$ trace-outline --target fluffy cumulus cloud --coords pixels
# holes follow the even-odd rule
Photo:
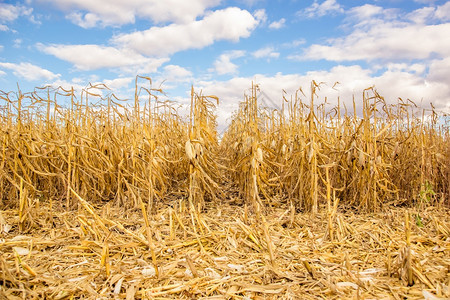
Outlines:
[[[117,45],[135,50],[137,52],[145,55],[154,56],[169,55],[179,51],[190,49],[199,49],[212,44],[216,41],[224,40],[237,42],[241,38],[245,38],[249,36],[258,23],[258,21],[248,11],[233,7],[221,10],[217,10],[206,15],[203,19],[182,24],[173,24],[162,27],[153,27],[144,31],[139,31],[128,34],[121,34],[114,37],[113,42]]]
[[[121,78],[110,79],[104,80],[102,83],[104,84],[109,88],[114,91],[119,89],[128,87],[135,79],[135,77],[119,77]]]
[[[286,48],[296,48],[300,46],[305,44],[306,42],[306,40],[302,38],[298,39],[296,39],[286,43],[281,44],[281,47]]]
[[[14,21],[20,17],[21,16],[31,16],[33,9],[20,5],[15,5],[4,3],[0,3],[0,31],[5,31],[9,30],[9,28],[6,24],[6,23]]]
[[[450,2],[447,2],[441,6],[438,6],[435,12],[434,16],[438,19],[444,22],[446,22],[450,21]]]
[[[432,54],[445,55],[450,52],[450,39],[448,39],[448,32],[450,32],[450,23],[445,24],[420,26],[414,25],[400,26],[396,26],[392,24],[382,24],[372,27],[369,31],[357,30],[345,37],[341,38],[330,39],[326,45],[315,44],[306,49],[302,56],[305,59],[323,59],[333,61],[367,60],[380,59],[424,59],[430,57]]]
[[[195,80],[193,74],[190,70],[179,65],[170,64],[166,65],[159,70],[158,73],[152,76],[152,86],[154,87],[161,88],[163,91],[168,93],[166,96],[170,95],[170,100],[174,100],[172,97],[178,97],[174,96],[173,92],[169,92],[169,90],[175,90],[180,89],[180,85],[184,88],[188,89],[187,84],[192,84]],[[181,99],[186,100],[182,98],[175,99],[176,101]],[[188,101],[182,101],[187,103],[191,103]]]
[[[432,61],[429,67],[428,75],[427,79],[428,81],[437,83],[441,82],[446,84],[448,90],[449,88],[448,83],[450,76],[450,57],[447,57],[447,58],[440,60],[437,59]]]
[[[415,23],[422,24],[428,22],[433,16],[435,12],[435,8],[433,7],[423,7],[425,8],[418,9],[411,13],[407,15],[407,18],[411,21]]]
[[[305,9],[298,12],[297,13],[298,16],[303,17],[311,18],[322,17],[329,14],[342,13],[344,12],[344,10],[336,0],[326,0],[320,3],[316,0],[315,0],[313,4]]]
[[[269,46],[257,50],[251,54],[256,58],[269,58],[267,59],[274,58],[278,58],[280,54],[280,53],[275,51],[273,47]]]
[[[237,50],[233,50],[235,51],[229,51],[220,55],[218,59],[214,62],[214,70],[217,74],[221,75],[228,74],[236,74],[238,70],[238,65],[234,64],[231,60],[241,57],[245,55],[245,51]]]
[[[375,5],[371,4],[363,4],[365,5],[353,7],[346,11],[346,20],[351,27],[361,28],[367,26],[372,26],[378,23],[384,23],[387,21],[392,21],[396,20],[398,22],[399,17],[397,9],[393,9],[385,8]]]
[[[100,16],[96,14],[90,13],[86,13],[84,14],[80,12],[71,12],[73,13],[68,14],[66,18],[77,25],[81,27],[86,29],[91,28],[97,26],[97,23],[101,22],[102,20]],[[104,26],[109,23],[104,18],[103,23]]]
[[[51,80],[59,78],[62,75],[56,74],[48,70],[32,64],[30,63],[22,62],[18,64],[14,63],[6,63],[0,62],[0,68],[5,69],[11,70],[14,75],[20,79],[24,79],[28,81],[45,80]]]
[[[255,16],[245,10],[233,7],[217,10],[206,14],[203,19],[180,23],[175,23],[165,26],[154,26],[147,30],[119,34],[111,38],[110,45],[105,46],[92,44],[76,45],[69,45],[55,44],[51,45],[37,44],[37,48],[43,52],[54,56],[62,60],[72,63],[76,69],[83,71],[90,71],[104,68],[121,70],[121,72],[139,74],[157,72],[159,67],[168,61],[171,54],[188,49],[199,49],[222,40],[236,42],[240,39],[248,37],[258,24],[260,24],[262,15]],[[231,73],[235,70],[230,60],[236,58],[235,54],[221,56],[222,64],[216,68],[219,74]],[[182,73],[185,78],[191,77],[187,70],[173,66],[165,69],[165,75],[172,78],[178,73]]]
[[[450,21],[450,2],[447,2],[444,4],[436,7],[432,6],[424,7],[413,12],[408,14],[408,18],[413,21],[417,23],[423,23],[436,21],[441,22],[446,22]]]
[[[284,27],[285,25],[286,19],[284,18],[279,19],[281,20],[275,21],[269,24],[269,28],[272,29],[280,29]]]
[[[135,22],[137,17],[151,20],[156,23],[165,22],[184,23],[191,22],[204,13],[206,9],[213,7],[219,4],[221,0],[194,0],[190,1],[178,0],[167,0],[163,1],[155,0],[112,1],[106,0],[98,0],[94,1],[88,0],[39,0],[37,1],[51,3],[55,7],[67,13],[67,18],[76,24],[82,27],[87,28],[98,26],[124,25]]]
[[[104,68],[121,68],[121,69],[132,73],[138,71],[155,72],[161,65],[169,60],[168,58],[148,58],[129,49],[121,49],[110,47],[89,44],[87,45],[46,45],[38,44],[38,48],[45,53],[53,55],[59,58],[59,59],[67,61],[75,65],[78,70],[94,70]]]
[[[161,77],[165,80],[167,80],[173,82],[184,82],[189,81],[191,80],[193,75],[192,72],[180,66],[176,65],[168,65],[163,68],[163,73]]]
[[[349,61],[366,60],[370,61],[375,59],[384,60],[427,59],[433,56],[446,57],[450,51],[450,40],[448,36],[450,29],[450,23],[434,23],[434,21],[441,20],[448,6],[450,6],[449,1],[445,5],[431,8],[426,7],[413,12],[406,16],[400,15],[397,11],[368,4],[350,9],[348,13],[347,21],[351,23],[353,30],[348,36],[329,39],[325,44],[314,44],[305,49],[301,55],[290,58],[318,60],[323,59],[331,61]]]
[[[257,9],[253,14],[253,15],[259,23],[264,24],[267,20],[267,15],[265,9]]]
[[[10,22],[16,20],[19,16],[24,15],[31,15],[31,14],[33,10],[32,8],[28,8],[24,6],[18,5],[17,6],[10,4],[4,3],[0,3],[0,20],[2,20],[2,22]]]

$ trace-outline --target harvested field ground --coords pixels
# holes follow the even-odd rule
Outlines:
[[[162,90],[152,88],[150,78],[136,76],[135,104],[130,106],[112,94],[102,94],[105,86],[89,86],[77,97],[74,90],[43,88],[30,93],[0,93],[0,299],[353,299],[450,299],[450,116],[433,110],[419,110],[415,105],[402,100],[390,105],[372,88],[364,89],[362,97],[362,114],[358,115],[354,100],[352,114],[339,102],[333,109],[316,99],[320,84],[312,82],[309,102],[301,89],[289,101],[283,97],[281,112],[258,107],[259,86],[254,84],[221,137],[218,133],[215,111],[219,98],[191,91],[189,118],[179,115],[173,103],[157,99]]]
[[[67,211],[61,207],[50,207],[51,203],[35,203],[35,207],[27,213],[27,222],[20,232],[18,210],[3,210],[0,216],[0,299],[276,299],[450,299],[450,210],[443,207],[430,207],[420,210],[401,208],[391,208],[382,213],[360,214],[339,210],[332,217],[332,226],[328,226],[329,215],[295,212],[285,207],[275,208],[265,214],[266,218],[257,219],[255,214],[246,211],[245,206],[224,203],[208,207],[200,215],[162,204],[149,219],[158,273],[154,269],[146,235],[146,229],[140,209],[128,210],[108,204],[102,207],[93,208],[80,200],[79,210]],[[410,215],[410,253],[408,257],[406,218]],[[413,285],[408,287],[408,269],[412,272]]]

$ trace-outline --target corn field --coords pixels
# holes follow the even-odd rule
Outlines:
[[[419,266],[419,258],[412,255],[412,230],[434,249],[446,241],[442,251],[448,254],[450,237],[448,214],[450,194],[450,142],[449,117],[435,110],[418,108],[411,100],[398,99],[396,103],[388,103],[373,87],[362,90],[362,106],[353,99],[353,107],[348,107],[338,98],[334,107],[319,97],[321,85],[313,81],[307,95],[301,88],[291,97],[281,96],[281,109],[261,108],[258,102],[259,86],[252,83],[222,136],[218,134],[216,109],[221,99],[192,89],[189,116],[182,116],[176,103],[166,100],[161,89],[152,87],[151,78],[137,76],[133,103],[117,98],[105,85],[91,85],[78,94],[72,89],[37,88],[32,92],[0,92],[0,129],[1,151],[0,174],[0,248],[5,251],[0,257],[0,296],[62,299],[72,297],[112,297],[145,299],[160,296],[179,298],[222,296],[226,299],[264,296],[295,297],[309,289],[318,297],[329,295],[337,299],[354,296],[361,291],[367,296],[410,297],[404,288],[385,288],[383,293],[353,276],[351,254],[347,247],[358,247],[368,261],[371,250],[353,238],[363,232],[368,224],[353,220],[355,212],[386,219],[396,228],[379,226],[381,232],[366,238],[372,242],[386,245],[394,231],[403,237],[391,242],[372,265],[383,265],[383,276],[395,276],[411,287],[417,281],[437,295],[450,295],[444,275],[448,260],[441,261],[444,269],[434,282],[426,275],[429,270]],[[52,278],[72,277],[73,281],[46,280],[45,288],[29,280],[38,278],[42,266],[31,260],[32,247],[46,251],[47,247],[61,249],[79,259],[77,266],[85,261],[91,269],[72,273],[67,270]],[[246,277],[240,273],[245,263],[219,268],[222,251],[237,260],[254,255],[254,277]],[[124,270],[115,269],[114,262],[137,256],[144,266],[135,285]],[[330,259],[346,267],[343,275],[333,275],[334,269],[317,261],[317,247],[326,252],[328,248],[344,254]],[[54,242],[16,240],[7,234],[30,234],[43,228],[53,237]],[[94,269],[104,282],[85,290],[69,282],[100,279],[91,277]],[[299,236],[319,241],[300,251],[296,242]],[[300,277],[287,260],[292,261],[301,256],[297,267],[302,269]],[[440,222],[431,212],[437,206],[444,210]],[[252,288],[232,284],[240,275]],[[70,247],[66,232],[82,244]],[[179,257],[174,254],[175,249],[191,249]],[[188,274],[176,270],[178,258]],[[426,233],[421,228],[422,220],[429,220]],[[409,228],[413,216],[418,227]],[[292,283],[292,290],[286,289],[285,281]],[[174,283],[172,278],[190,277]],[[268,266],[263,273],[257,266]]]
[[[448,117],[442,118],[434,111],[418,111],[413,103],[399,99],[397,104],[388,104],[372,87],[363,91],[363,110],[361,116],[339,105],[330,109],[323,104],[315,104],[318,86],[314,81],[311,85],[311,97],[308,101],[300,89],[292,100],[284,99],[282,112],[259,109],[257,101],[258,86],[254,85],[233,116],[231,124],[219,141],[214,110],[219,100],[216,96],[205,96],[192,91],[192,100],[189,120],[183,119],[172,103],[158,101],[161,90],[149,88],[136,90],[134,106],[126,106],[112,94],[105,99],[89,90],[107,89],[103,86],[90,86],[77,98],[73,90],[46,90],[25,94],[1,93],[1,133],[0,205],[7,207],[32,207],[34,199],[49,199],[65,203],[68,210],[79,204],[72,191],[93,203],[108,201],[130,208],[140,207],[141,200],[152,209],[156,202],[163,202],[172,194],[188,199],[191,207],[201,209],[207,201],[221,202],[227,199],[226,191],[236,191],[244,204],[257,211],[288,202],[298,210],[317,212],[335,202],[362,210],[375,211],[392,204],[418,205],[446,201],[450,195],[450,147]],[[144,105],[139,100],[144,92],[148,100]]]

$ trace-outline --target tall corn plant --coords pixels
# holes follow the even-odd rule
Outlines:
[[[191,105],[188,132],[189,137],[185,144],[185,152],[189,161],[189,197],[188,197],[190,208],[198,212],[205,206],[205,196],[215,201],[218,195],[223,194],[219,185],[222,181],[220,171],[216,162],[217,158],[218,137],[216,129],[217,125],[216,118],[214,111],[219,99],[215,96],[206,96],[195,93],[193,87],[191,89]]]
[[[264,145],[261,129],[264,125],[258,106],[257,94],[260,86],[252,84],[250,96],[245,95],[245,101],[240,104],[239,109],[234,116],[230,127],[229,127],[222,140],[222,144],[225,149],[224,152],[232,152],[233,155],[229,162],[228,170],[231,170],[231,178],[239,190],[240,194],[244,199],[246,204],[250,205],[258,215],[264,207],[263,199],[260,198],[262,194],[266,200],[270,200],[270,195],[266,189],[269,185],[269,178],[268,165],[263,153],[268,151],[269,147]],[[232,148],[227,148],[229,144]],[[265,132],[266,128],[262,130]]]

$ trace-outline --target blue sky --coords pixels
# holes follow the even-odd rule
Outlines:
[[[218,108],[219,122],[223,127],[230,115],[236,108],[253,81],[259,83],[266,103],[279,103],[283,90],[290,96],[300,87],[307,91],[312,79],[324,83],[319,96],[333,102],[338,98],[350,105],[353,95],[360,100],[363,88],[375,85],[376,89],[389,102],[395,102],[398,97],[407,98],[424,105],[432,102],[439,110],[450,112],[450,1],[417,0],[413,1],[393,0],[356,1],[352,0],[240,0],[232,1],[210,0],[42,0],[0,1],[0,91],[17,91],[17,83],[23,92],[32,91],[34,87],[48,85],[83,89],[90,83],[105,83],[121,98],[133,98],[135,75],[151,76],[154,87],[162,87],[169,98],[182,104],[187,103],[191,85],[207,94],[220,96],[220,104]]]

